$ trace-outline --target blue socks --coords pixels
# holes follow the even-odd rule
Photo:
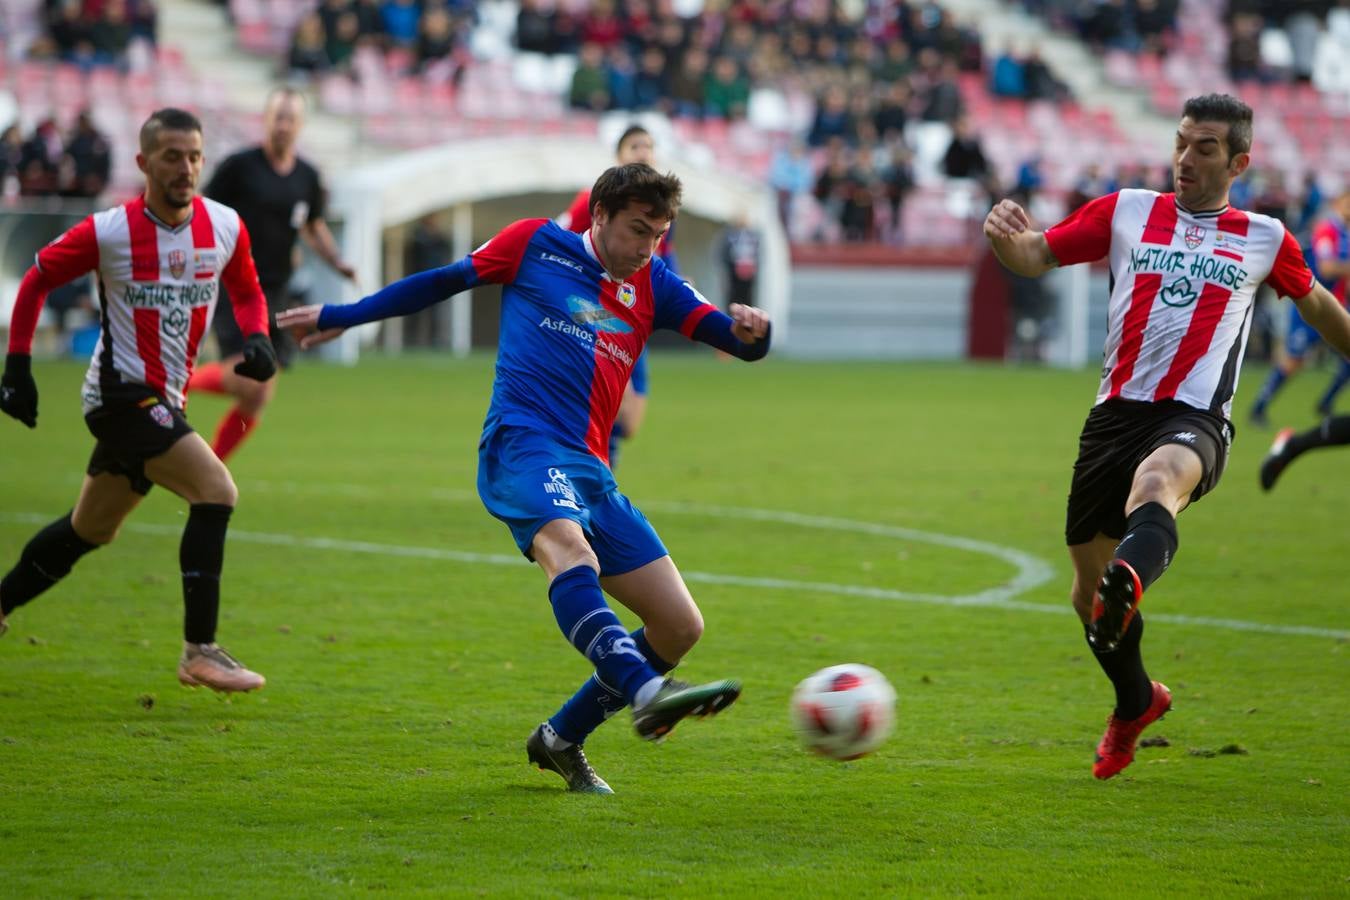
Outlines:
[[[1317,410],[1323,415],[1331,415],[1333,403],[1336,396],[1345,385],[1350,382],[1350,360],[1341,359],[1336,374],[1318,403]]]
[[[639,649],[636,643],[607,604],[596,572],[588,566],[577,566],[558,575],[550,585],[549,595],[558,625],[569,642],[594,665],[599,680],[626,703],[632,702],[639,689],[658,675]]]
[[[629,703],[620,692],[605,682],[597,671],[547,722],[561,739],[572,743],[581,743],[608,718],[623,709]],[[664,675],[675,667],[658,656],[645,637],[645,628],[640,628],[631,633],[631,638],[648,663],[657,674]]]
[[[1286,381],[1287,375],[1277,366],[1271,370],[1266,381],[1263,385],[1252,408],[1252,414],[1256,416],[1264,415],[1267,406]]]

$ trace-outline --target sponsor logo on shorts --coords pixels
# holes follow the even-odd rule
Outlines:
[[[575,492],[568,479],[566,473],[554,466],[548,470],[549,481],[543,483],[544,492],[552,497],[552,502],[554,506],[580,511]]]
[[[157,403],[149,408],[149,414],[151,419],[158,425],[164,428],[168,429],[173,427],[173,417],[169,410],[162,405]]]

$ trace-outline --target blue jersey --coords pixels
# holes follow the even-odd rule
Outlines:
[[[352,305],[324,305],[318,319],[318,329],[344,328],[419,311],[456,293],[484,283],[503,284],[498,355],[493,395],[485,424],[485,437],[501,425],[524,427],[550,437],[564,447],[608,461],[608,440],[626,384],[651,332],[666,327],[750,362],[764,357],[770,348],[770,334],[748,344],[737,339],[733,321],[655,258],[623,282],[607,275],[587,234],[575,234],[544,218],[515,222],[470,255],[451,265],[409,276]]]
[[[624,282],[614,281],[601,266],[588,233],[575,234],[544,218],[513,223],[469,257],[479,281],[503,283],[499,344],[494,390],[484,429],[501,424],[527,426],[547,433],[567,446],[582,448],[607,461],[609,434],[631,372],[654,328],[668,328],[692,337],[700,321],[717,310],[657,257]]]

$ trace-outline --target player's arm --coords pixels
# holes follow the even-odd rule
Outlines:
[[[300,230],[301,237],[311,249],[333,269],[348,280],[356,281],[356,270],[342,259],[337,243],[325,219],[319,216],[306,222]]]
[[[316,171],[308,199],[308,218],[299,230],[300,236],[317,255],[336,272],[351,281],[356,282],[356,270],[343,260],[336,241],[326,221],[327,191]]]
[[[652,263],[653,292],[656,304],[654,327],[676,330],[693,340],[707,344],[745,361],[757,361],[767,355],[771,341],[771,322],[767,313],[759,308],[732,303],[727,314],[712,304],[687,282],[681,279],[657,260]]]
[[[241,334],[245,336],[242,352],[245,359],[235,365],[234,370],[237,374],[259,381],[266,381],[275,375],[277,364],[276,353],[269,336],[269,321],[267,301],[260,286],[251,250],[251,238],[241,218],[237,243],[231,256],[221,273],[221,279],[231,302],[233,314]]]
[[[1101,259],[1110,252],[1111,226],[1118,195],[1114,193],[1093,200],[1076,210],[1061,222],[1042,232],[1035,231],[1029,215],[1019,204],[1005,199],[991,210],[984,223],[984,232],[998,258],[1010,271],[1026,277],[1038,277],[1053,268]]]
[[[1303,296],[1293,299],[1300,315],[1312,327],[1334,348],[1343,356],[1350,360],[1350,313],[1340,303],[1331,292],[1320,283],[1314,280],[1310,291]]]
[[[1297,239],[1286,229],[1266,281],[1279,296],[1292,298],[1302,318],[1318,332],[1329,344],[1346,358],[1350,358],[1350,315],[1324,286],[1318,282],[1307,265]]]
[[[983,230],[996,256],[1005,267],[1017,274],[1028,277],[1038,277],[1058,265],[1058,261],[1051,251],[1044,232],[1033,230],[1031,219],[1023,207],[1011,200],[1005,199],[994,206],[986,217]]]
[[[36,427],[38,407],[38,391],[31,372],[31,347],[38,320],[47,295],[53,289],[98,268],[99,252],[93,218],[89,216],[41,250],[20,284],[11,320],[9,342],[4,371],[0,379],[0,410],[32,428]]]
[[[547,220],[521,220],[512,224],[468,256],[450,265],[414,274],[393,283],[353,304],[328,304],[304,306],[285,311],[277,316],[278,326],[299,333],[301,346],[307,348],[336,338],[346,329],[354,326],[415,313],[458,293],[484,283],[505,284],[514,279],[526,246],[535,233]]]

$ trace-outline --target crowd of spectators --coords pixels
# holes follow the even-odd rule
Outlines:
[[[135,43],[155,44],[158,11],[155,0],[45,0],[42,10],[44,33],[27,49],[28,58],[38,60],[57,60],[87,69],[96,66],[126,67],[129,53]]]
[[[1344,0],[1222,0],[1221,16],[1228,33],[1226,66],[1230,77],[1237,82],[1310,81],[1315,51],[1331,10],[1346,7]],[[1165,55],[1176,46],[1181,0],[1020,0],[1028,11],[1046,18],[1050,24],[1075,34],[1093,47]],[[1284,40],[1275,42],[1288,49],[1274,60],[1263,46],[1263,38],[1273,33]]]
[[[1094,48],[1105,48],[1136,52],[1164,53],[1175,35],[1180,0],[1020,0],[1028,12],[1045,17],[1053,26],[1073,33]]]
[[[573,10],[549,0],[521,0],[515,39],[520,50],[548,54],[575,53],[578,61],[567,100],[572,107],[585,111],[654,110],[675,117],[735,121],[746,118],[752,91],[763,86],[812,97],[815,111],[800,140],[778,150],[769,173],[786,222],[798,197],[812,193],[826,214],[821,234],[849,240],[900,240],[900,214],[904,199],[914,185],[913,150],[905,141],[910,121],[956,124],[966,112],[960,85],[963,74],[985,72],[979,34],[957,23],[940,5],[922,0],[876,0],[862,5],[824,0],[732,0],[724,4],[707,4],[699,15],[682,19],[662,0],[599,0]],[[1035,96],[1060,97],[1064,92],[1054,79],[1035,71],[1038,60],[1021,60],[1023,97],[1034,83]],[[983,178],[989,167],[981,159],[972,177]]]
[[[47,119],[39,122],[31,134],[25,136],[18,124],[11,124],[0,133],[0,194],[7,198],[18,196],[29,197],[57,196],[75,198],[96,198],[107,188],[111,168],[111,145],[95,126],[86,110],[81,113],[68,133],[63,135],[55,120]]]
[[[1303,82],[1311,81],[1314,55],[1320,34],[1324,30],[1327,16],[1333,8],[1345,5],[1331,0],[1228,0],[1226,18],[1229,35],[1227,66],[1230,77],[1236,82],[1293,80]],[[1262,46],[1262,34],[1272,28],[1280,29],[1287,40],[1289,53],[1288,65],[1274,65],[1264,57]]]
[[[452,81],[468,62],[469,35],[475,21],[476,5],[472,0],[425,2],[418,0],[322,0],[315,11],[300,18],[291,40],[286,64],[292,75],[310,75],[334,72],[353,74],[353,64],[361,50],[370,50],[383,57],[389,69],[398,74],[415,74],[435,81]]]

